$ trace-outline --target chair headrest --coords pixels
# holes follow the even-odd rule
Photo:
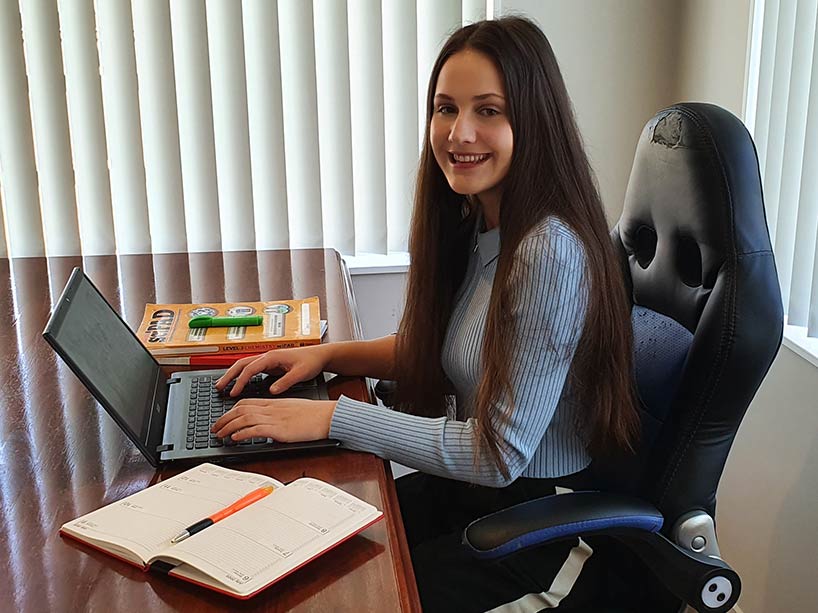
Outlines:
[[[619,238],[627,255],[634,302],[673,318],[693,332],[725,261],[740,254],[770,249],[755,148],[743,124],[727,111],[710,104],[687,103],[673,106],[659,112],[645,126],[638,144],[622,215],[617,226]]]

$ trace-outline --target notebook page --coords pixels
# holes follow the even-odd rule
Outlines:
[[[250,594],[272,582],[377,519],[382,513],[372,506],[328,484],[308,478],[303,478],[182,542],[163,554],[162,558],[184,562],[209,575],[232,591],[242,595]],[[201,580],[197,573],[187,574],[184,565],[170,572]]]
[[[121,554],[122,550],[133,553],[144,563],[165,548],[171,545],[170,539],[190,525],[227,506],[244,495],[263,485],[271,484],[277,487],[284,487],[281,483],[262,475],[232,470],[211,464],[203,464],[65,524],[60,530],[80,539]]]

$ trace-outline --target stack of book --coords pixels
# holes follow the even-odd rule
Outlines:
[[[274,349],[305,346],[319,344],[327,328],[327,322],[320,319],[320,308],[318,296],[303,299],[260,302],[181,304],[147,304],[136,335],[159,362],[167,365],[224,366],[242,357],[259,354]],[[260,315],[260,324],[210,327],[190,327],[189,323],[195,318],[241,318]]]

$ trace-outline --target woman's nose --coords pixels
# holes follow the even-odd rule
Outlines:
[[[473,124],[465,115],[461,114],[454,120],[448,138],[449,142],[456,143],[463,143],[474,142],[475,138],[475,130]]]

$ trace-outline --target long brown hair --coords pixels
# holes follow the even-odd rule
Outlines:
[[[453,33],[445,43],[433,67],[427,94],[426,128],[417,181],[409,245],[411,261],[408,277],[406,305],[396,341],[397,408],[417,415],[438,416],[446,415],[447,381],[441,365],[442,346],[456,291],[463,279],[469,251],[468,243],[476,209],[450,188],[432,153],[429,130],[438,75],[449,56],[468,48],[483,53],[494,61],[503,77],[514,144],[510,168],[502,183],[500,214],[501,247],[491,295],[482,350],[482,376],[476,396],[475,414],[480,442],[478,453],[487,452],[507,479],[509,474],[501,452],[497,428],[509,415],[497,413],[500,399],[513,399],[509,368],[514,330],[507,316],[512,290],[508,282],[519,242],[549,216],[557,216],[574,231],[585,249],[586,279],[589,295],[583,332],[571,366],[570,382],[578,409],[577,422],[585,433],[590,454],[596,458],[612,451],[633,448],[639,426],[632,377],[632,339],[630,305],[602,206],[558,63],[546,38],[538,27],[523,17],[510,17],[471,24]]]

